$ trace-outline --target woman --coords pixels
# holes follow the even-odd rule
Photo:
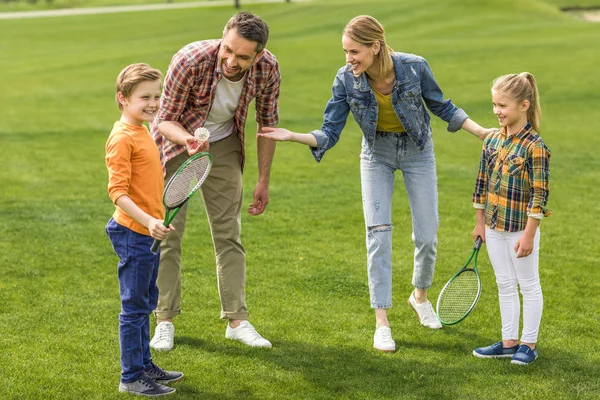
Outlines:
[[[280,141],[298,142],[310,146],[316,160],[320,161],[326,151],[336,144],[345,125],[347,116],[350,111],[363,132],[360,168],[363,206],[366,228],[367,260],[371,307],[375,309],[376,327],[374,338],[374,348],[386,352],[394,352],[395,346],[386,312],[392,305],[392,223],[391,209],[395,170],[402,172],[411,208],[413,228],[412,238],[415,246],[413,279],[412,283],[415,288],[408,301],[417,314],[421,324],[432,329],[442,328],[427,297],[427,290],[431,285],[435,266],[438,222],[437,179],[429,112],[424,107],[448,123],[448,130],[454,132],[462,128],[482,139],[494,129],[484,129],[469,118],[467,114],[449,100],[445,100],[426,60],[416,55],[394,52],[386,43],[383,27],[374,17],[362,15],[354,18],[345,27],[341,38],[347,65],[338,70],[332,89],[332,97],[326,105],[322,128],[306,134],[300,134],[281,128],[265,128],[258,136]]]

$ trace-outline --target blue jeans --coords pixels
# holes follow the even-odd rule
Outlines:
[[[159,263],[159,254],[154,254],[149,250],[153,242],[151,237],[137,233],[119,224],[112,217],[105,228],[114,250],[119,257],[118,270],[118,275],[121,303],[121,312],[119,316],[119,325],[121,364],[122,371],[121,382],[131,382],[136,380],[144,373],[145,367],[150,366],[152,360],[149,347],[150,335],[150,326],[149,315],[156,307],[158,296],[158,289],[156,285]]]
[[[415,247],[414,254],[413,286],[422,289],[430,288],[432,282],[436,258],[437,232],[439,223],[438,208],[437,178],[432,138],[426,142],[425,147],[421,150],[404,134],[378,132],[371,150],[363,137],[360,168],[361,173],[362,197],[366,230],[367,262],[371,308],[391,308],[392,302],[392,200],[394,190],[395,170],[401,170],[409,200],[412,219],[412,238]]]

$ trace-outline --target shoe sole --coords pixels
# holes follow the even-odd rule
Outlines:
[[[163,352],[167,352],[172,350],[174,346],[175,345],[173,345],[169,347],[156,347],[156,345],[151,342],[149,345],[151,349],[155,350],[156,351]]]
[[[129,390],[119,388],[119,392],[132,394],[132,395],[148,397],[157,397],[169,395],[174,394],[176,391],[176,389],[173,389],[173,391],[165,393],[159,394],[148,394],[137,392],[131,391],[127,391]]]
[[[380,352],[387,353],[392,353],[396,352],[396,349],[381,349],[374,346],[373,347],[374,349]]]
[[[478,358],[512,358],[514,354],[494,355],[484,355],[473,351],[472,355]]]
[[[511,363],[511,364],[520,365],[528,365],[532,364],[536,359],[537,361],[537,356],[535,359],[529,362],[524,362],[516,360],[512,360]]]
[[[410,301],[410,298],[407,302],[411,308],[415,313],[421,325],[431,329],[440,329],[443,327],[442,325],[434,327],[432,327],[425,325],[421,322],[421,319],[417,311],[413,305]]]
[[[245,342],[242,339],[229,337],[226,336],[226,339],[233,340],[242,343],[247,346],[255,348],[272,348],[272,344],[264,345],[252,345]]]
[[[168,352],[172,350],[173,348],[174,347],[166,348],[161,348],[150,346],[153,350],[160,352]]]
[[[160,384],[165,385],[179,382],[183,380],[184,379],[184,375],[183,374],[178,378],[169,380],[165,380],[155,379],[155,382]]]

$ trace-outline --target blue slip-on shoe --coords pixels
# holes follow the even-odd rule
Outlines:
[[[524,365],[528,365],[532,363],[536,360],[538,356],[538,352],[534,349],[532,350],[529,346],[525,345],[521,345],[516,353],[512,357],[511,364]]]
[[[501,341],[487,347],[477,348],[473,351],[473,356],[480,358],[510,358],[517,353],[519,347],[518,345],[508,348],[504,348]]]

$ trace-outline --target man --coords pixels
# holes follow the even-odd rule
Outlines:
[[[210,133],[209,141],[201,144],[201,151],[209,151],[214,159],[212,169],[202,188],[202,194],[213,240],[219,291],[222,309],[221,318],[229,321],[226,331],[227,338],[241,341],[250,346],[271,348],[271,343],[260,335],[249,322],[245,299],[245,251],[240,239],[241,226],[242,176],[245,158],[244,145],[244,130],[249,104],[255,98],[257,131],[261,132],[263,126],[273,127],[278,124],[278,100],[280,89],[280,74],[276,58],[265,49],[269,32],[267,24],[258,17],[247,12],[239,12],[228,21],[221,40],[209,40],[194,42],[182,48],[172,59],[165,80],[160,109],[152,127],[152,132],[162,157],[166,183],[178,168],[189,156],[184,145],[197,128],[205,127]],[[160,351],[169,351],[174,345],[174,331],[173,320],[180,312],[181,276],[181,244],[185,226],[186,210],[184,205],[172,223],[176,230],[162,243],[158,279],[159,299],[156,311],[157,325],[150,347]],[[259,176],[248,211],[252,215],[262,214],[268,203],[268,189],[275,142],[260,137],[257,141],[258,170]]]

